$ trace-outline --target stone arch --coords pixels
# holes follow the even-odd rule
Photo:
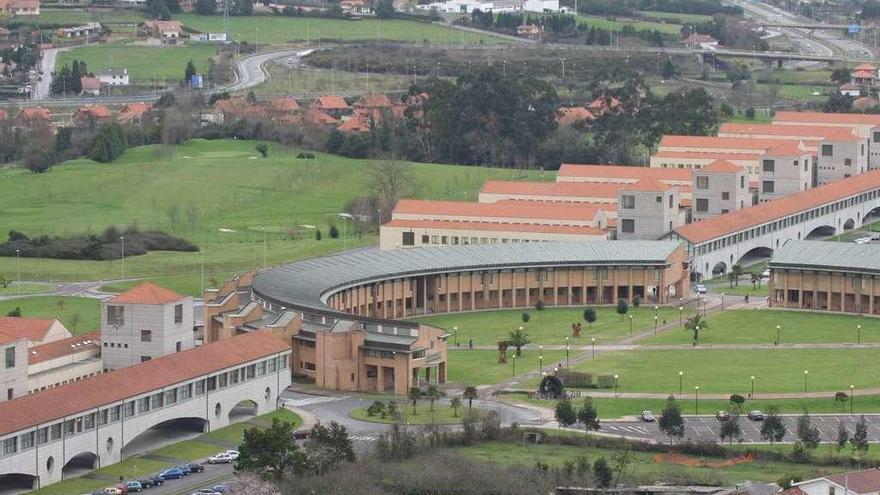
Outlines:
[[[66,478],[84,473],[93,470],[98,467],[99,457],[96,453],[89,451],[85,451],[76,454],[68,459],[62,468],[62,478]]]
[[[717,263],[712,269],[712,277],[723,275],[727,272],[727,264],[722,261]]]
[[[851,217],[844,222],[843,226],[843,230],[846,231],[851,230],[855,228],[855,222]]]
[[[164,439],[174,437],[184,441],[188,437],[194,437],[209,430],[210,422],[200,417],[182,417],[159,421],[143,429],[130,437],[127,429],[126,434],[125,444],[121,445],[117,438],[108,438],[102,448],[108,448],[108,453],[118,449],[124,457],[138,453],[144,449],[143,445],[154,444],[157,440],[164,441]]]
[[[836,232],[836,230],[833,226],[829,225],[821,225],[814,228],[806,235],[804,239],[809,240],[820,239],[833,236]]]
[[[228,419],[230,423],[244,420],[259,415],[259,402],[251,399],[246,399],[240,401],[228,410]]]
[[[12,493],[18,493],[22,491],[28,491],[38,488],[38,478],[34,475],[23,473],[5,473],[0,475],[0,487],[3,487],[4,491],[8,489]]]
[[[759,246],[751,249],[741,256],[737,262],[739,264],[744,268],[748,265],[771,258],[773,254],[773,249],[766,246]]]

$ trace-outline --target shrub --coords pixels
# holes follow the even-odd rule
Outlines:
[[[557,375],[566,387],[583,388],[595,388],[592,374],[588,373],[572,371],[564,368],[558,371]],[[613,385],[613,375],[612,378],[612,387]]]
[[[315,240],[319,241],[322,239],[322,235],[320,229],[316,229],[315,232]]]
[[[544,310],[545,306],[543,301],[542,300],[538,300],[535,304],[535,309],[539,311],[540,311]]]
[[[378,415],[385,419],[386,416],[386,409],[384,403],[380,401],[374,401],[366,410],[367,416],[372,417]]]
[[[22,257],[33,258],[67,259],[80,260],[113,260],[122,257],[121,236],[125,236],[125,256],[143,255],[150,251],[164,251],[195,252],[199,250],[197,246],[184,239],[156,231],[139,232],[134,226],[122,231],[110,226],[100,236],[92,235],[80,235],[64,238],[42,235],[31,239],[19,232],[9,234],[16,239],[0,244],[0,256],[15,256],[18,249]]]
[[[330,238],[336,239],[339,238],[339,232],[338,228],[334,225],[332,225],[329,230],[329,234]]]
[[[744,404],[746,399],[742,395],[736,394],[734,394],[730,396],[729,401],[731,404],[739,405],[740,406]]]
[[[614,387],[615,383],[615,379],[613,375],[599,375],[597,378],[598,388],[610,388]]]

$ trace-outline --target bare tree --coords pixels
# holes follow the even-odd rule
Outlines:
[[[179,212],[179,208],[177,204],[173,203],[173,204],[169,205],[166,211],[166,214],[169,220],[172,232],[175,232],[177,225]]]
[[[389,211],[400,199],[413,194],[416,188],[416,182],[409,165],[391,160],[386,160],[366,168],[366,180],[368,189],[378,198],[379,207],[385,211]]]

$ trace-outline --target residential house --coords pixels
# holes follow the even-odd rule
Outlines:
[[[119,72],[110,70],[97,73],[96,76],[100,81],[102,85],[113,86],[128,86],[130,83],[129,75],[126,68]]]
[[[0,13],[13,16],[32,15],[39,15],[40,11],[40,0],[0,0]]]
[[[143,23],[142,30],[145,35],[152,38],[159,39],[164,44],[175,45],[181,37],[182,25],[180,21],[171,21],[151,20]]]
[[[314,100],[310,106],[310,108],[319,110],[335,119],[341,119],[350,115],[354,109],[347,103],[343,97],[339,96],[320,96]]]
[[[688,46],[700,48],[706,50],[716,49],[719,45],[719,41],[708,34],[694,33],[687,37],[684,41]]]
[[[621,104],[620,100],[615,97],[611,97],[599,96],[590,103],[587,108],[594,116],[598,117],[609,111],[619,111]]]
[[[81,88],[80,96],[99,96],[101,88],[101,82],[98,78],[85,76],[81,78]]]
[[[873,468],[859,471],[852,471],[794,483],[792,488],[799,490],[806,495],[880,495],[880,469]]]
[[[141,102],[127,104],[122,108],[117,116],[117,121],[121,124],[141,124],[150,114],[152,107],[148,104]]]
[[[8,120],[8,115],[6,111],[2,109],[0,109],[0,122],[2,122]]]
[[[363,0],[341,0],[339,4],[344,14],[355,15],[362,15],[368,13],[370,9],[367,9]]]
[[[88,36],[96,36],[102,33],[102,27],[100,23],[94,22],[90,22],[83,25],[59,28],[56,32],[57,36],[65,38],[76,38]]]
[[[586,108],[582,106],[577,106],[575,107],[562,107],[557,110],[556,119],[558,126],[563,127],[570,127],[579,124],[588,123],[595,120],[595,116]]]
[[[693,200],[693,219],[697,221],[747,207],[752,204],[749,188],[749,179],[747,170],[743,167],[728,161],[718,160],[705,167],[694,171]]]
[[[342,123],[338,128],[339,132],[360,133],[367,133],[371,131],[374,125],[378,123],[379,119],[371,118],[370,113],[364,112],[358,112]]]
[[[852,106],[853,110],[859,111],[863,111],[874,108],[880,105],[880,101],[876,98],[866,96],[857,98],[852,102]]]
[[[856,98],[861,95],[861,86],[852,83],[848,83],[843,85],[839,88],[840,95]]]
[[[39,107],[28,107],[20,110],[16,118],[16,126],[24,128],[32,128],[38,125],[50,125],[52,118],[52,113],[46,108],[37,106]]]
[[[393,104],[389,98],[386,95],[377,93],[369,93],[361,96],[353,105],[356,111],[361,110],[388,110],[392,108]]]
[[[261,120],[269,118],[269,111],[265,106],[250,102],[244,97],[237,96],[235,97],[217,100],[214,105],[214,109],[222,113],[224,121],[233,121],[238,119],[249,120]]]
[[[517,27],[517,36],[531,40],[540,40],[542,35],[542,31],[541,27],[533,24],[525,24]]]
[[[326,113],[320,109],[313,106],[307,110],[305,117],[305,121],[313,125],[324,127],[336,127],[340,122],[340,120]]]
[[[679,191],[677,187],[668,185],[655,179],[642,179],[637,182],[624,187],[619,190],[617,217],[617,238],[621,240],[656,240],[684,223],[680,209]]]
[[[852,70],[851,75],[852,80],[850,81],[855,85],[872,87],[876,85],[878,80],[878,72],[876,67],[869,63],[861,63]]]
[[[56,319],[49,319],[25,317],[5,317],[0,317],[0,332],[28,341],[26,346],[31,347],[45,344],[59,340],[71,337],[71,333],[61,322]]]
[[[105,105],[87,105],[78,108],[72,115],[72,121],[74,125],[84,127],[93,127],[97,125],[109,122],[112,116],[110,111]]]

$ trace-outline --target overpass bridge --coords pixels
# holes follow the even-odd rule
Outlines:
[[[733,265],[754,257],[768,257],[788,241],[825,237],[841,233],[859,227],[880,210],[880,169],[872,171],[777,199],[675,228],[667,237],[685,242],[691,262],[691,271],[700,278],[707,279],[727,273]]]
[[[173,422],[185,421],[206,432],[225,426],[236,418],[233,411],[247,405],[253,415],[277,409],[281,392],[291,384],[290,346],[267,331],[258,331],[178,353],[0,403],[0,491],[36,489],[69,477],[74,470],[100,468],[123,460],[125,448],[151,430]]]

